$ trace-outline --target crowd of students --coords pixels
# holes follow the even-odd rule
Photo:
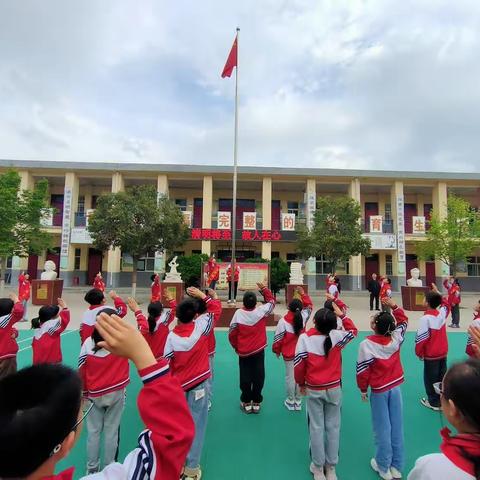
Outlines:
[[[108,294],[114,305],[108,307],[101,275],[96,277],[96,285],[84,297],[87,304],[79,329],[81,344],[77,371],[62,365],[61,334],[70,322],[70,313],[63,299],[56,305],[43,306],[33,321],[33,365],[17,372],[16,357],[18,349],[16,323],[24,318],[23,300],[14,294],[0,301],[0,479],[73,479],[73,467],[55,476],[55,465],[72,450],[84,422],[87,430],[87,477],[94,479],[128,479],[199,480],[202,476],[201,457],[213,394],[212,381],[215,350],[215,327],[222,313],[222,305],[212,287],[205,292],[193,287],[187,289],[187,297],[178,304],[170,295],[152,297],[147,316],[132,297],[125,301],[114,292]],[[339,454],[342,396],[342,350],[349,347],[359,331],[348,315],[348,306],[341,300],[338,282],[333,275],[328,281],[325,304],[313,314],[312,299],[299,287],[276,327],[272,351],[285,362],[285,407],[290,411],[300,411],[305,397],[309,435],[310,470],[315,480],[335,480]],[[447,319],[456,303],[453,295],[443,297],[433,284],[432,290],[425,295],[425,312],[420,320],[415,342],[415,352],[424,363],[425,396],[420,403],[433,410],[441,410],[457,432],[453,437],[447,429],[442,431],[441,453],[419,458],[408,479],[480,479],[480,302],[475,308],[475,320],[469,331],[466,352],[471,358],[447,369],[448,344],[446,330]],[[409,318],[396,303],[387,288],[381,299],[384,309],[371,318],[372,333],[359,344],[356,376],[361,400],[370,402],[375,451],[370,467],[384,480],[401,478],[404,464],[403,415],[401,385],[405,378],[400,356]],[[266,323],[275,306],[274,295],[264,284],[257,284],[264,301],[259,305],[256,291],[245,292],[243,306],[234,313],[227,336],[239,359],[240,408],[246,414],[260,414],[265,376]],[[147,429],[139,434],[137,447],[119,464],[118,457],[119,436],[127,386],[130,380],[129,359],[135,365],[144,384],[138,398],[139,412]],[[123,320],[128,308],[135,314],[136,328]]]

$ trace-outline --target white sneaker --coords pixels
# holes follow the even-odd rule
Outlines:
[[[390,467],[390,472],[394,480],[395,479],[402,479],[402,474],[399,470],[394,467]]]
[[[259,403],[254,403],[253,401],[252,406],[252,412],[253,414],[257,414],[260,413],[261,408],[261,404]]]
[[[381,472],[379,467],[375,459],[376,458],[372,458],[370,463],[373,470],[378,473],[379,477],[383,479],[384,480],[393,480],[393,477],[389,470],[386,472]]]
[[[334,465],[326,465],[325,468],[325,476],[326,480],[337,480],[337,477]]]
[[[252,412],[252,405],[251,403],[247,403],[241,402],[240,404],[240,408],[243,412],[247,414],[251,414]]]
[[[441,411],[441,407],[437,406],[434,406],[430,404],[428,399],[422,397],[420,401],[422,405],[434,411]]]
[[[300,400],[295,400],[295,411],[301,411],[302,409],[302,401]]]
[[[324,472],[323,467],[319,467],[312,463],[310,465],[310,471],[313,475],[314,480],[326,480],[326,478]]]
[[[287,410],[292,411],[296,410],[295,409],[295,401],[289,398],[287,398],[286,400],[285,398],[284,404],[287,409]]]

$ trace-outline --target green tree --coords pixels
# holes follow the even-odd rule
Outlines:
[[[207,262],[209,258],[209,256],[205,254],[194,254],[190,256],[182,256],[177,259],[178,265],[177,269],[181,275],[182,279],[185,283],[186,287],[191,286],[197,286],[201,284],[202,268],[201,269],[202,263]]]
[[[299,231],[297,249],[305,258],[323,256],[330,265],[331,271],[335,272],[338,262],[346,261],[352,256],[361,254],[367,255],[371,246],[370,239],[362,237],[362,230],[360,224],[361,208],[358,202],[348,196],[334,197],[325,196],[318,199],[314,219],[314,224],[311,230],[305,228]]]
[[[26,257],[30,254],[39,254],[51,245],[51,236],[42,230],[41,221],[45,213],[43,209],[48,206],[48,181],[43,179],[36,183],[33,190],[21,190],[21,177],[15,170],[10,170],[0,176],[0,289],[4,290],[6,268],[8,258],[12,256]]]
[[[170,251],[184,244],[188,238],[188,228],[185,224],[182,214],[174,202],[163,196],[157,198],[157,190],[151,185],[140,185],[129,188],[124,192],[107,194],[99,197],[95,211],[89,218],[88,230],[92,237],[95,248],[105,251],[111,248],[118,248],[131,255],[133,260],[132,283],[132,295],[136,295],[137,273],[137,264],[139,259],[152,252],[159,251]]]
[[[272,292],[275,294],[279,293],[285,286],[289,282],[290,276],[290,269],[288,263],[280,258],[273,258],[270,262],[270,280]]]
[[[431,211],[430,227],[426,232],[426,237],[425,241],[419,241],[416,245],[417,253],[420,258],[427,260],[433,257],[442,261],[449,266],[451,275],[456,275],[457,271],[458,265],[466,262],[467,258],[480,244],[480,215],[467,201],[452,194],[448,196],[447,205],[447,214],[445,218],[440,218],[439,212],[435,210]]]

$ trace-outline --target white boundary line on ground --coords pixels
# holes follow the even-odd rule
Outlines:
[[[78,332],[78,328],[77,330],[69,330],[61,334],[61,337],[70,333],[74,332]],[[28,346],[23,348],[18,351],[17,353],[19,353],[26,350],[30,349],[33,347],[30,345]],[[28,339],[25,339],[20,342],[24,341],[29,340],[34,337],[33,336]],[[18,343],[20,343],[19,341]]]

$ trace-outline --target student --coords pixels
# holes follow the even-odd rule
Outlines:
[[[137,321],[138,328],[147,341],[156,359],[158,359],[163,356],[166,340],[170,330],[170,326],[175,318],[176,304],[175,299],[166,292],[165,301],[169,306],[164,308],[162,303],[158,301],[153,302],[148,305],[148,319],[143,313],[136,301],[132,298],[127,299],[128,306],[135,316]]]
[[[424,314],[420,319],[415,341],[415,350],[416,354],[424,363],[424,381],[427,398],[422,398],[421,403],[426,407],[436,411],[441,410],[440,401],[440,397],[433,387],[434,384],[442,380],[447,368],[448,341],[446,330],[446,319],[449,313],[448,303],[441,296],[436,286],[432,283],[432,290],[425,294],[424,306],[426,310]]]
[[[452,328],[459,328],[460,316],[460,306],[461,300],[460,285],[458,280],[454,277],[450,275],[449,279],[445,280],[443,284],[447,291],[448,298],[448,302],[451,312],[451,317],[452,321],[449,327]]]
[[[81,396],[82,386],[78,373],[63,365],[44,364],[29,367],[0,381],[0,441],[2,445],[2,454],[0,458],[0,478],[23,478],[59,480],[74,480],[74,467],[55,475],[56,465],[67,457],[80,436],[83,422],[92,412],[82,406]],[[138,370],[143,386],[138,398],[138,408],[146,429],[139,436],[137,448],[127,455],[123,464],[113,463],[96,475],[82,478],[97,480],[121,479],[128,480],[177,480],[180,476],[181,468],[193,438],[194,428],[190,413],[178,381],[170,375],[167,362],[162,359],[157,362],[139,331],[116,316],[110,317],[102,313],[96,327],[104,341],[100,345],[113,354],[131,359]]]
[[[307,415],[309,432],[311,461],[310,470],[315,480],[337,480],[335,469],[338,461],[341,414],[342,393],[341,386],[342,368],[341,351],[357,334],[357,329],[353,322],[347,317],[343,313],[337,305],[333,303],[334,312],[324,308],[317,311],[314,316],[314,327],[300,335],[296,349],[294,367],[295,379],[303,394],[307,394]],[[337,330],[337,318],[342,320],[344,330]]]
[[[218,298],[216,291],[212,289],[208,289],[207,293],[211,300],[209,304],[210,310],[213,314],[213,327],[208,338],[208,346],[209,364],[211,372],[211,376],[207,381],[207,388],[208,408],[209,412],[212,406],[213,390],[214,364],[214,359],[216,346],[215,329],[220,319],[222,311],[222,306],[221,302]],[[207,307],[205,301],[197,298],[196,301],[196,305],[197,315],[202,315],[207,311]]]
[[[357,384],[361,392],[363,402],[368,402],[368,387],[371,389],[370,400],[372,420],[376,450],[375,456],[371,460],[371,466],[383,480],[401,479],[404,462],[403,414],[402,397],[400,387],[404,380],[404,374],[400,356],[400,349],[403,343],[408,324],[408,318],[402,309],[396,305],[392,298],[383,300],[391,310],[393,314],[386,312],[379,313],[372,318],[370,325],[374,333],[361,342],[357,362]]]
[[[389,312],[390,310],[388,306],[388,303],[385,303],[385,300],[389,300],[392,296],[391,279],[388,277],[382,277],[382,279],[380,291],[379,295],[382,306],[382,311],[386,311]]]
[[[14,325],[23,319],[23,307],[17,295],[12,293],[9,298],[0,298],[0,379],[17,371],[17,363],[16,358],[18,350],[18,345],[16,341],[18,332]]]
[[[100,439],[103,431],[104,437],[104,467],[115,461],[118,450],[120,424],[125,402],[126,388],[129,383],[129,368],[128,359],[113,354],[101,346],[104,339],[95,327],[92,334],[82,345],[79,358],[79,373],[83,383],[83,395],[93,403],[92,410],[87,419],[87,475],[100,471]],[[109,315],[116,314],[116,310],[107,308],[101,311]]]
[[[89,309],[84,312],[79,331],[82,344],[91,336],[95,327],[96,319],[99,313],[109,307],[106,305],[106,301],[104,293],[96,289],[91,289],[85,295],[84,299],[89,305]],[[118,315],[123,318],[127,313],[127,307],[124,301],[117,295],[115,291],[110,291],[109,294],[110,298],[114,301],[114,305]]]
[[[333,303],[335,303],[345,315],[346,315],[348,311],[348,307],[340,298],[336,298],[328,293],[326,295],[326,300],[324,304],[324,308],[326,308],[331,311],[334,312]],[[341,322],[339,322],[339,329],[341,326]]]
[[[240,269],[235,260],[235,271],[233,275],[233,281],[232,278],[232,266],[230,263],[227,268],[227,280],[229,287],[229,292],[228,303],[236,303],[238,287],[239,278],[240,274]]]
[[[480,327],[480,299],[476,305],[475,304],[474,311],[474,317],[472,322],[471,327]],[[476,353],[473,347],[474,342],[473,341],[472,336],[469,334],[467,339],[466,354],[472,357],[476,357]]]
[[[154,274],[150,277],[152,282],[151,287],[151,292],[150,301],[151,303],[156,302],[160,302],[161,300],[161,291],[160,278],[158,274]]]
[[[32,319],[31,325],[34,330],[34,334],[32,342],[33,364],[44,363],[62,363],[61,338],[61,334],[65,331],[70,321],[70,312],[64,300],[59,298],[56,305],[48,305],[42,306],[39,310],[37,318]]]
[[[241,396],[240,408],[247,414],[259,414],[263,399],[262,392],[265,380],[264,351],[267,345],[266,326],[266,318],[273,312],[275,301],[272,293],[264,284],[256,283],[266,303],[257,307],[257,296],[253,291],[246,291],[243,297],[243,308],[236,311],[231,321],[229,331],[229,342],[239,356],[239,367]]]
[[[208,339],[213,326],[213,311],[214,305],[211,298],[195,287],[188,287],[187,294],[193,298],[182,301],[178,306],[176,312],[178,323],[168,336],[165,347],[164,356],[170,363],[170,367],[174,376],[178,378],[183,389],[195,424],[195,437],[191,448],[187,456],[182,478],[188,480],[199,480],[202,475],[200,463],[207,423],[208,409],[207,381],[211,375],[208,353]],[[200,299],[206,303],[206,312],[196,318],[197,312],[197,304],[195,299]]]
[[[106,286],[101,273],[99,271],[95,277],[93,284],[93,288],[99,290],[103,293],[105,292]]]
[[[279,321],[275,332],[272,350],[278,357],[283,356],[285,364],[285,372],[286,398],[284,402],[285,407],[290,411],[300,411],[302,404],[300,393],[294,377],[294,366],[295,350],[298,339],[309,319],[312,312],[313,306],[312,300],[304,291],[302,287],[298,287],[294,290],[301,296],[301,299],[296,298],[292,300],[288,306],[288,311]]]
[[[332,275],[328,277],[327,292],[327,293],[331,295],[336,299],[339,297],[340,292],[338,288],[338,277],[335,277]]]
[[[375,302],[375,310],[380,311],[379,304],[379,299],[381,286],[377,279],[377,274],[372,272],[371,278],[368,283],[367,289],[370,293],[370,311],[373,311],[374,307],[374,300]]]
[[[440,446],[441,453],[430,454],[419,458],[409,475],[407,480],[474,480],[480,478],[480,412],[479,408],[480,402],[480,359],[468,359],[467,361],[453,365],[448,371],[441,382],[435,383],[435,388],[440,395],[443,414],[456,431],[457,435],[452,435],[449,429],[445,427],[441,430],[442,442]]]
[[[209,259],[207,268],[208,272],[208,276],[207,280],[208,288],[214,290],[219,279],[220,268],[219,267],[214,256],[213,256]]]
[[[28,301],[30,300],[31,292],[31,285],[30,278],[28,273],[22,272],[18,279],[18,296],[20,301],[22,302],[24,311],[23,316],[23,321],[27,321],[27,315]]]

